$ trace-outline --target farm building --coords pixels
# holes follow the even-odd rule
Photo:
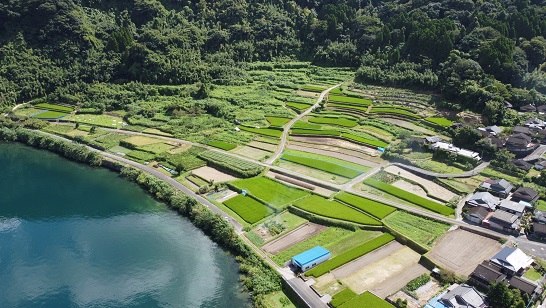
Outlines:
[[[313,248],[299,254],[293,257],[292,258],[291,263],[301,271],[305,271],[327,260],[331,257],[331,252],[321,246],[317,246]]]

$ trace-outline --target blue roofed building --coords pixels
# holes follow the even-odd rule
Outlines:
[[[311,268],[327,260],[331,257],[331,252],[321,246],[317,246],[313,248],[299,254],[293,257],[292,258],[291,263],[301,271],[306,271]]]

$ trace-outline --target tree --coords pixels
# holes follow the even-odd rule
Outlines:
[[[453,145],[463,148],[471,149],[473,150],[477,148],[476,144],[481,138],[481,133],[476,129],[470,126],[465,126],[457,130],[456,130],[453,136]]]
[[[486,119],[488,124],[493,125],[500,124],[504,118],[505,111],[506,109],[504,103],[501,102],[497,100],[490,100],[485,103],[485,107],[482,113],[482,114]]]
[[[523,299],[519,290],[515,289],[510,289],[504,282],[499,282],[490,286],[488,294],[489,303],[492,307],[505,308],[525,308],[525,303]]]

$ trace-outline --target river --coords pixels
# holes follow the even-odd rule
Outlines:
[[[120,178],[116,173],[71,162],[50,153],[15,144],[0,143],[0,307],[248,307],[249,300],[239,281],[238,266],[233,257],[222,250],[189,222],[150,197],[136,185]]]

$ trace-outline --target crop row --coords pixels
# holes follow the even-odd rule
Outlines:
[[[331,201],[316,195],[312,195],[297,201],[293,204],[295,207],[314,214],[330,218],[351,222],[366,225],[371,225],[378,226],[383,224],[374,218],[336,201]]]
[[[33,106],[38,109],[43,109],[52,111],[56,111],[65,113],[69,113],[73,111],[73,108],[65,106],[54,104],[45,103],[41,103]]]
[[[368,99],[353,97],[349,96],[333,95],[329,95],[328,97],[328,101],[334,102],[349,103],[360,104],[358,105],[367,106],[373,103],[372,102],[372,101]]]
[[[257,134],[275,138],[280,138],[282,134],[282,131],[280,130],[268,128],[257,128],[245,126],[240,126],[241,130]]]
[[[254,199],[247,196],[239,195],[225,201],[224,204],[242,218],[242,219],[251,224],[255,223],[270,215],[273,212],[268,207]]]
[[[449,127],[454,124],[453,123],[451,120],[441,117],[430,117],[423,119],[427,122],[429,122],[435,125],[437,125],[443,127]]]
[[[326,273],[358,258],[394,240],[394,236],[388,233],[385,233],[380,236],[375,238],[349,250],[325,262],[320,264],[314,268],[305,273],[306,275],[315,277],[319,277]]]
[[[429,199],[422,197],[399,188],[394,186],[380,181],[375,179],[370,178],[366,180],[365,179],[364,183],[375,188],[397,197],[401,199],[422,207],[437,213],[448,216],[453,214],[454,210],[449,207]]]
[[[339,117],[326,116],[322,116],[320,117],[310,117],[308,121],[312,123],[323,124],[335,125],[337,126],[350,127],[348,128],[354,127],[358,125],[358,123],[356,120]]]
[[[336,199],[342,202],[346,203],[359,209],[379,219],[382,219],[394,212],[396,208],[387,205],[373,200],[345,192],[341,192],[335,196]]]
[[[240,176],[245,177],[250,177],[255,176],[261,173],[263,169],[262,167],[256,164],[234,157],[217,152],[213,151],[205,151],[197,155],[202,159],[206,161],[211,165],[229,172],[232,172]]]

